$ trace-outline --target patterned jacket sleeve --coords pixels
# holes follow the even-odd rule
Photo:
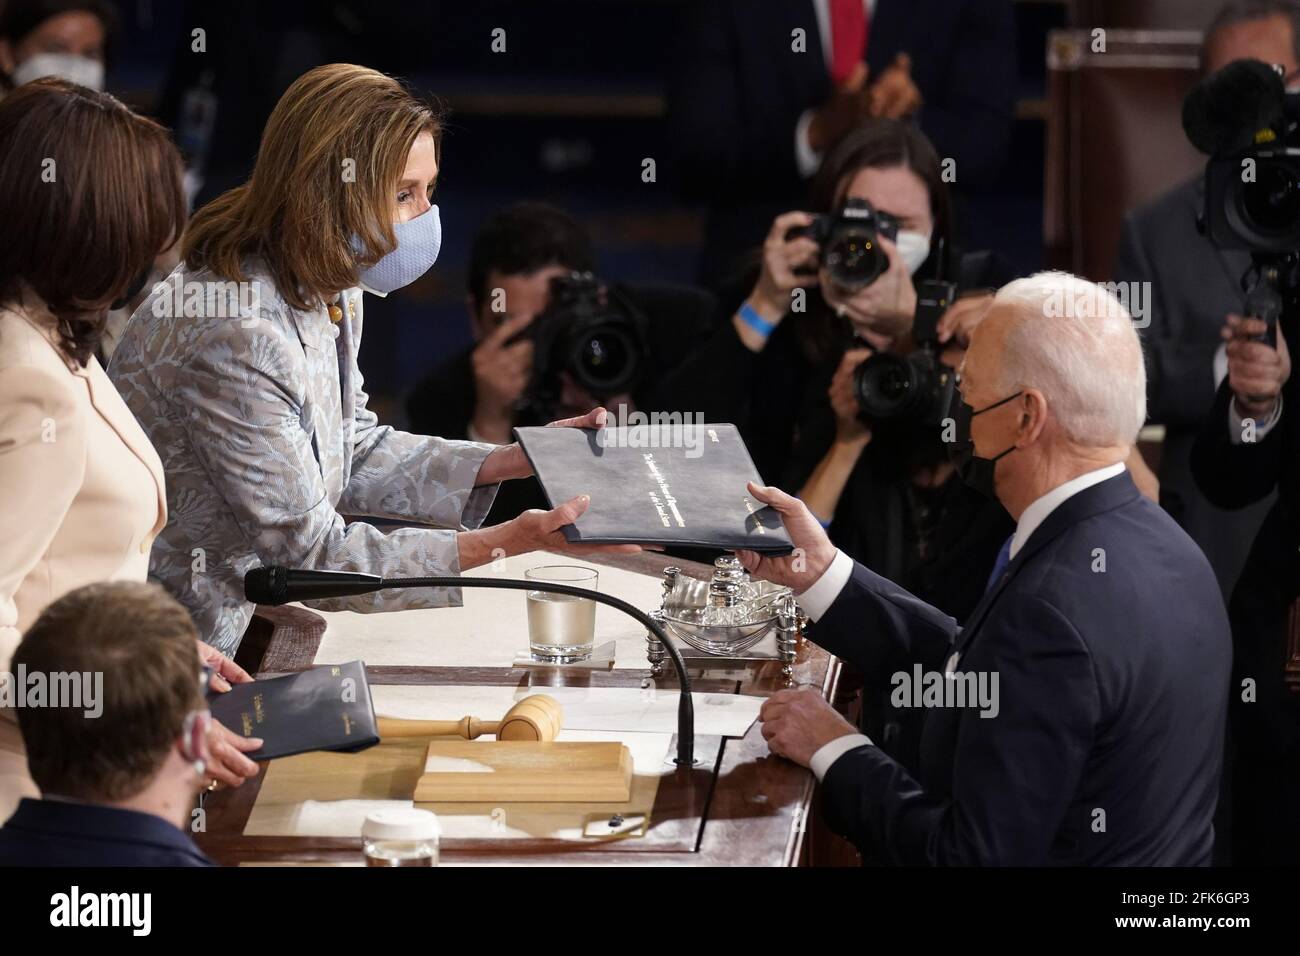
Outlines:
[[[408,528],[386,531],[361,522],[347,523],[331,504],[313,445],[311,422],[305,420],[303,383],[307,374],[301,354],[282,327],[264,319],[248,329],[240,321],[210,323],[188,347],[176,349],[168,362],[156,364],[154,369],[173,408],[178,409],[196,457],[260,561],[296,567],[360,571],[388,576],[458,574],[459,568],[455,531]],[[460,604],[459,589],[440,592],[396,591],[321,603],[317,607],[366,611]],[[463,474],[472,483],[473,469],[466,460],[432,474],[451,479]],[[441,488],[438,497],[455,498],[456,490]]]
[[[353,365],[355,422],[352,475],[337,506],[343,513],[418,522],[441,528],[471,530],[479,527],[491,508],[499,485],[473,487],[480,467],[496,446],[483,443],[447,440],[403,432],[378,423],[377,416],[370,410],[360,371]]]

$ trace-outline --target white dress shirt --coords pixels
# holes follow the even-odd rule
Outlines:
[[[1047,517],[1066,500],[1087,488],[1121,474],[1126,469],[1123,461],[1082,474],[1056,487],[1031,503],[1019,518],[1009,551],[1012,559]],[[822,617],[850,579],[854,563],[844,552],[838,550],[832,563],[816,582],[799,597],[799,603],[813,622]],[[815,752],[810,761],[810,767],[820,782],[834,762],[845,753],[858,747],[872,744],[870,738],[862,734],[849,734],[828,742]]]

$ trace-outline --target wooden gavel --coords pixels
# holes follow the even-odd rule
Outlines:
[[[498,740],[553,742],[561,728],[563,711],[560,703],[548,695],[536,694],[527,697],[514,704],[499,721],[485,721],[471,715],[458,720],[411,720],[378,716],[376,722],[380,738],[424,736],[457,735],[467,739],[474,739],[484,734],[495,735]]]

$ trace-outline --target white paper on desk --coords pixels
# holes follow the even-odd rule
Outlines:
[[[488,720],[499,719],[517,700],[541,692],[556,699],[563,706],[562,727],[566,730],[667,733],[677,732],[678,693],[675,688],[519,687],[456,685],[371,685],[372,696],[377,714],[400,718],[430,720],[456,720],[468,715]],[[693,693],[696,736],[743,737],[758,715],[764,698],[732,694]]]

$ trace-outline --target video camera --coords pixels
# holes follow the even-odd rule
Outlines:
[[[1210,156],[1205,173],[1205,202],[1197,227],[1220,248],[1249,250],[1253,264],[1241,281],[1247,296],[1246,312],[1267,322],[1266,343],[1276,345],[1276,324],[1285,312],[1296,315],[1297,295],[1300,290],[1300,94],[1287,93],[1279,70],[1258,60],[1238,60],[1200,81],[1185,98],[1182,119],[1187,137],[1198,150]]]

